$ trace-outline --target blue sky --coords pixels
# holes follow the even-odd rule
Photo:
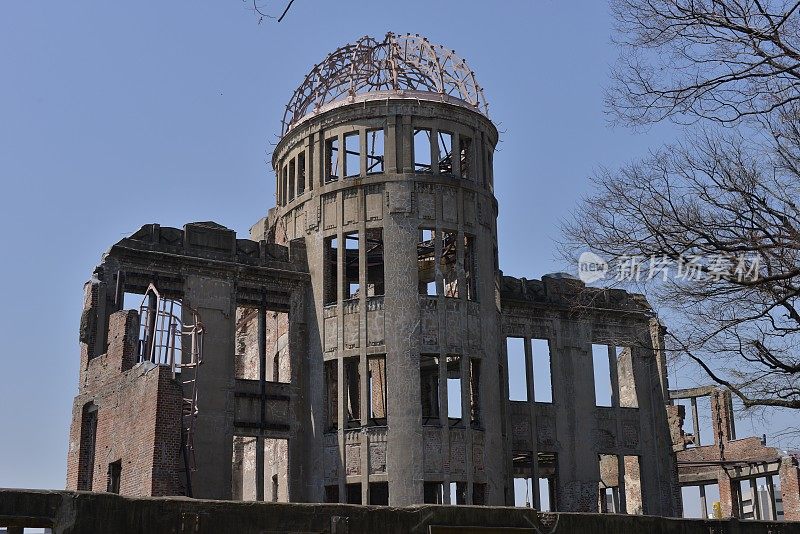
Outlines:
[[[103,2],[99,1],[43,2],[9,0],[0,19],[0,174],[3,186],[0,201],[4,261],[0,262],[5,304],[0,309],[0,486],[59,488],[64,486],[69,416],[78,376],[78,331],[83,285],[105,249],[147,222],[178,227],[192,220],[216,220],[242,234],[273,205],[273,177],[267,163],[278,134],[285,104],[310,67],[333,49],[366,34],[381,36],[388,31],[418,33],[456,50],[476,72],[502,136],[495,162],[496,191],[499,203],[500,261],[505,274],[534,278],[548,272],[574,269],[555,260],[559,219],[569,215],[582,195],[590,193],[588,177],[598,166],[616,167],[681,134],[668,123],[637,133],[607,126],[602,90],[617,52],[610,43],[611,23],[605,2],[508,1],[503,3],[406,0],[402,2],[297,0],[283,23],[259,22],[244,2]],[[266,8],[278,13],[284,4],[271,2]],[[685,379],[672,386],[686,387],[694,383]]]

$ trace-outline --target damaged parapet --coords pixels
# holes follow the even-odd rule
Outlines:
[[[731,391],[714,386],[670,391],[670,404],[667,408],[673,447],[677,455],[678,476],[682,488],[698,488],[701,514],[712,517],[800,521],[800,471],[798,467],[798,456],[766,445],[765,437],[737,437]],[[684,430],[687,407],[690,409],[691,433]],[[706,404],[710,409],[706,414],[698,408]]]
[[[235,373],[235,339],[237,308],[248,307],[257,321],[266,317],[267,309],[295,314],[297,329],[304,324],[301,297],[308,280],[304,243],[297,241],[284,246],[236,238],[234,231],[212,222],[186,224],[182,230],[150,224],[112,246],[85,287],[84,310],[80,327],[81,357],[79,392],[74,402],[68,461],[67,488],[115,492],[130,495],[191,495],[212,498],[230,498],[234,434],[248,434],[260,442],[275,435],[294,445],[300,417],[292,418],[298,393],[289,386],[260,379],[238,380]],[[291,483],[287,472],[283,483]],[[301,351],[302,341],[293,345]]]
[[[516,488],[526,484],[533,506],[540,509],[658,515],[680,515],[681,504],[665,411],[667,376],[661,345],[661,329],[644,297],[623,291],[590,288],[570,275],[553,274],[536,281],[502,276],[500,286],[501,313],[507,368],[502,369],[508,386],[507,449],[511,457]]]

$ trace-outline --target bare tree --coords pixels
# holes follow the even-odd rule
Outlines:
[[[730,388],[748,406],[775,406],[800,408],[800,207],[800,172],[795,155],[800,148],[800,131],[775,136],[770,153],[735,134],[722,135],[703,133],[680,145],[668,147],[616,172],[602,171],[595,176],[598,193],[584,201],[572,220],[565,223],[569,257],[587,248],[607,259],[617,258],[610,272],[646,294],[657,310],[671,317],[667,335],[668,349],[688,357],[702,367],[713,380]]]
[[[763,115],[797,102],[800,94],[800,2],[776,0],[611,0],[611,8],[617,23],[615,41],[621,48],[622,56],[613,76],[615,82],[607,96],[609,106],[623,122],[638,124],[658,121],[668,117],[685,123],[707,118],[727,124],[746,117]]]
[[[800,142],[800,2],[774,0],[610,0],[617,24],[615,39],[622,51],[607,97],[609,112],[620,123],[636,126],[668,119],[683,123],[711,123],[734,127],[715,130],[701,124],[685,142],[658,150],[645,159],[615,171],[603,170],[595,174],[596,193],[582,202],[573,218],[564,223],[566,257],[588,249],[617,262],[660,312],[670,317],[666,348],[698,364],[713,380],[729,388],[748,406],[800,407]]]

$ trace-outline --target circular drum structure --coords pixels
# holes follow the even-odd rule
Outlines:
[[[305,304],[308,355],[292,356],[304,360],[298,394],[306,439],[290,461],[302,463],[304,485],[294,491],[293,501],[407,505],[429,502],[503,505],[506,501],[506,476],[501,351],[496,224],[497,203],[493,193],[492,159],[499,133],[486,114],[488,108],[473,74],[455,54],[420,37],[388,35],[382,43],[368,37],[340,49],[312,70],[287,106],[282,135],[272,159],[277,178],[277,204],[264,223],[253,228],[254,237],[280,243],[304,239],[312,282]]]

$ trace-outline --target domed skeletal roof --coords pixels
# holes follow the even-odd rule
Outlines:
[[[465,104],[488,116],[488,105],[473,72],[455,52],[433,43],[418,35],[397,35],[388,33],[381,42],[367,35],[352,43],[342,46],[327,56],[325,60],[314,66],[294,93],[286,107],[282,123],[282,135],[307,115],[315,113],[335,102],[345,103],[367,93],[392,93],[401,96],[412,93],[438,93],[443,100]]]

